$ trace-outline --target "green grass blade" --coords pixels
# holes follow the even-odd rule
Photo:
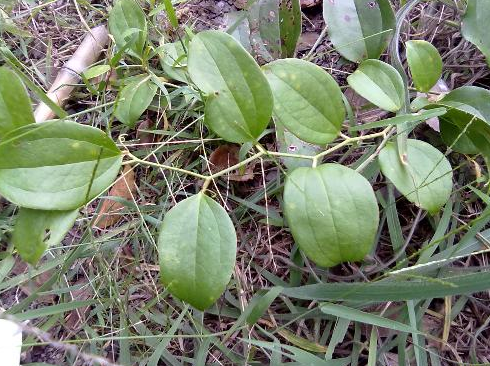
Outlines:
[[[379,121],[368,123],[362,125],[358,125],[349,129],[351,131],[358,131],[389,126],[390,125],[398,125],[404,123],[413,123],[425,121],[425,120],[443,115],[448,111],[444,108],[438,108],[410,114],[400,115],[390,118]]]
[[[96,304],[99,301],[93,300],[87,300],[85,301],[74,301],[67,303],[63,303],[55,305],[27,311],[19,314],[15,314],[15,318],[19,321],[29,320],[44,317],[61,313],[65,313],[76,309]]]
[[[402,332],[411,333],[419,333],[416,329],[400,322],[389,319],[378,315],[372,314],[345,306],[328,303],[320,307],[321,311],[327,314],[346,319],[376,326]]]
[[[287,296],[295,298],[309,300],[332,301],[337,301],[341,300],[346,301],[400,301],[416,299],[425,299],[472,293],[484,291],[490,288],[490,272],[477,272],[440,278],[439,281],[431,281],[431,279],[425,279],[414,281],[392,281],[386,280],[368,283],[326,283],[309,285],[292,288],[285,288],[282,293]],[[452,284],[446,286],[442,285],[441,281]]]

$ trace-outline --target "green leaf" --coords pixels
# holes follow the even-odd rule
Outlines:
[[[90,68],[83,72],[84,77],[89,80],[95,78],[104,74],[111,70],[111,69],[110,65],[103,64],[101,65],[97,65]]]
[[[4,10],[0,9],[0,34],[4,32],[8,32],[19,37],[27,38],[29,37],[33,37],[33,36],[30,32],[25,30],[18,27],[15,23]]]
[[[280,122],[276,121],[276,141],[280,152],[297,155],[315,156],[323,150],[319,146],[310,144],[298,138],[286,129],[284,127]],[[299,167],[310,167],[312,163],[312,159],[303,159],[291,157],[280,157],[280,159],[289,170],[293,170]]]
[[[408,160],[407,164],[403,164],[399,157],[398,150],[395,143],[388,143],[381,151],[379,155],[379,163],[382,172],[408,200],[433,214],[439,211],[441,207],[445,205],[450,197],[452,189],[452,169],[450,163],[442,153],[431,145],[423,141],[410,139],[407,141],[408,153],[407,151]]]
[[[239,143],[255,141],[265,129],[269,123],[272,114],[273,98],[268,82],[261,70],[254,60],[233,37],[225,33],[217,31],[205,31],[196,35],[190,43],[188,61],[188,69],[192,80],[203,92],[208,94],[205,109],[205,122],[213,131],[226,140]]]
[[[247,52],[252,53],[250,31],[248,16],[250,12],[242,10],[243,11],[232,11],[227,13],[225,17],[226,32],[234,37],[247,51]]]
[[[109,30],[115,40],[116,44],[119,48],[123,48],[130,39],[133,34],[137,33],[134,42],[130,47],[130,53],[135,56],[141,57],[143,54],[148,32],[145,14],[139,5],[135,0],[118,0],[115,4],[109,15]]]
[[[264,66],[264,71],[271,87],[274,98],[274,115],[289,131],[304,141],[320,145],[324,145],[332,141],[337,137],[346,114],[341,91],[334,79],[325,71],[315,64],[299,59],[286,59],[275,61]]]
[[[127,85],[121,90],[118,102],[114,113],[117,119],[129,127],[133,127],[152,101],[158,89],[157,85],[153,82],[149,76],[148,77],[138,78]]]
[[[187,66],[186,52],[184,49],[182,42],[176,42],[172,43],[164,43],[161,47],[161,52],[162,60],[166,65],[177,68],[183,68]]]
[[[363,323],[407,333],[411,333],[413,332],[418,333],[418,331],[407,325],[400,322],[385,318],[381,316],[364,312],[360,310],[341,305],[333,304],[327,303],[329,304],[322,304],[320,309],[323,313],[346,319]]]
[[[170,293],[200,310],[204,310],[214,303],[224,291],[230,279],[235,264],[236,248],[236,235],[233,224],[226,212],[219,204],[201,192],[180,202],[166,214],[160,230],[158,245],[162,281]]]
[[[260,294],[253,297],[252,300],[246,309],[248,314],[247,313],[246,321],[250,326],[255,324],[269,308],[272,303],[282,291],[282,287],[273,287],[266,293],[262,295]]]
[[[115,144],[108,136],[98,129],[69,121],[53,121],[37,124],[32,124],[15,130],[7,135],[0,143],[0,194],[17,205],[28,208],[42,210],[73,210],[82,206],[103,192],[111,185],[118,173],[122,160],[121,153]]]
[[[355,261],[362,260],[372,249],[379,222],[379,214],[378,207],[372,187],[366,179],[354,170],[338,164],[324,164],[315,168],[297,168],[287,178],[284,190],[284,212],[290,227],[293,236],[296,242],[309,258],[320,266],[330,267],[346,261]]]
[[[464,38],[475,45],[485,56],[488,64],[490,65],[490,38],[488,34],[488,19],[490,19],[490,5],[488,0],[468,0],[466,12],[462,20],[462,25],[461,30]]]
[[[17,128],[34,123],[35,122],[31,106],[31,102],[26,90],[22,82],[14,72],[5,67],[0,67],[0,139],[9,132]]]
[[[288,342],[295,346],[312,353],[324,353],[327,351],[327,347],[305,338],[298,336],[294,333],[285,329],[278,329],[277,332],[279,334]]]
[[[330,39],[338,52],[347,59],[354,62],[360,62],[365,59],[377,59],[385,51],[395,27],[395,18],[389,0],[342,0],[340,1],[323,1],[323,15],[329,30]]]
[[[165,6],[165,10],[172,26],[173,28],[177,28],[178,26],[178,21],[174,7],[171,1],[172,0],[163,0],[163,2]]]
[[[23,321],[28,320],[46,317],[50,315],[62,314],[76,309],[85,307],[97,304],[100,300],[92,299],[93,300],[77,301],[73,301],[45,307],[35,309],[26,311],[22,313],[14,314],[15,318],[19,321]]]
[[[297,42],[301,32],[301,9],[299,0],[258,0],[252,4],[248,12],[248,19],[250,31],[250,41],[253,51],[257,58],[269,61],[283,57],[290,57],[294,56]]]
[[[396,112],[403,107],[405,100],[405,90],[402,78],[395,68],[388,64],[378,60],[366,60],[360,65],[356,71],[347,78],[348,84],[360,95],[369,101],[382,109],[393,112]]]
[[[50,108],[59,118],[63,118],[67,117],[67,113],[60,106],[47,96],[43,89],[38,86],[31,79],[31,78],[24,73],[27,68],[23,63],[16,58],[16,57],[8,48],[0,46],[0,54],[4,59],[7,64],[12,67],[12,69],[16,74],[32,92],[34,92],[38,98]]]
[[[161,64],[166,76],[171,79],[181,81],[187,84],[189,83],[187,73],[187,55],[181,42],[177,42],[173,43],[165,43],[160,46],[158,54],[160,58]]]
[[[238,318],[228,330],[224,338],[227,339],[241,327],[246,323],[251,326],[257,323],[257,322],[267,310],[272,303],[282,291],[282,287],[273,287],[268,290],[262,289],[258,291],[248,303],[246,307],[243,310]]]
[[[413,40],[406,42],[406,53],[408,65],[409,66],[413,81],[417,90],[421,92],[429,92],[431,88],[435,85],[440,78],[442,73],[443,64],[442,59],[438,51],[431,43],[421,40]]]
[[[66,211],[45,211],[20,208],[16,221],[12,238],[12,242],[23,260],[33,265],[37,263],[47,248],[59,244],[63,239],[66,234],[72,227],[78,215],[78,210]]]
[[[441,100],[429,106],[430,108],[441,107],[446,107],[448,110],[446,114],[440,117],[441,136],[444,142],[454,150],[461,153],[472,154],[481,153],[485,156],[487,160],[490,159],[490,146],[488,142],[490,139],[490,91],[485,89],[473,86],[465,86],[454,90],[449,93]]]
[[[358,282],[350,283],[324,283],[304,286],[293,288],[284,288],[282,292],[285,296],[306,300],[333,301],[387,302],[388,301],[402,301],[420,299],[430,299],[481,292],[490,289],[490,272],[486,272],[470,273],[471,274],[459,273],[456,275],[443,277],[435,279],[431,278],[410,281],[406,280],[385,280],[376,282],[362,283]]]

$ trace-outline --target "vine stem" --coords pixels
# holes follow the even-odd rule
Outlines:
[[[343,135],[344,140],[338,144],[314,156],[275,152],[266,150],[261,144],[257,143],[255,146],[258,152],[246,159],[234,165],[213,174],[207,175],[202,174],[176,167],[169,165],[161,164],[147,161],[137,157],[127,150],[125,151],[125,155],[131,159],[122,164],[139,164],[173,171],[192,176],[196,178],[204,180],[202,192],[205,192],[213,180],[238,169],[257,159],[262,157],[265,155],[273,157],[286,157],[312,160],[312,166],[316,167],[321,159],[325,156],[345,146],[359,141],[377,138],[378,137],[384,137],[383,143],[389,138],[392,126],[389,126],[380,132],[351,138]]]
[[[357,172],[361,172],[379,155],[381,151],[387,143],[390,137],[395,133],[396,129],[392,127],[390,127],[387,131],[385,136],[384,136],[383,140],[379,145],[373,154],[368,157],[356,170]]]
[[[140,163],[138,164],[159,168],[166,169],[174,171],[193,176],[200,179],[204,179],[204,180],[208,178],[209,177],[195,172],[179,168],[168,165],[150,162],[138,158],[132,154],[130,152],[126,151],[126,156],[128,156],[132,159],[124,164]]]
[[[359,136],[356,137],[346,138],[340,143],[334,146],[333,147],[322,152],[313,157],[313,163],[315,167],[315,161],[317,164],[320,159],[333,152],[347,145],[357,142],[365,140],[373,139],[379,137],[385,138],[392,127],[389,126],[382,131],[377,133],[376,133]]]

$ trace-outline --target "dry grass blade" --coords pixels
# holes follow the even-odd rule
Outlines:
[[[72,311],[65,317],[66,323],[66,327],[70,330],[74,332],[80,329],[85,321],[87,313],[90,309],[90,306],[86,306]],[[75,286],[81,286],[76,290],[72,291],[71,294],[72,301],[82,301],[87,300],[93,297],[93,291],[86,278],[82,278],[75,283]]]

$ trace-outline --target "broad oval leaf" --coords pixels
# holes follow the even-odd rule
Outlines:
[[[490,159],[490,91],[482,88],[471,86],[465,86],[454,90],[447,94],[444,98],[428,107],[433,108],[442,106],[447,108],[447,113],[439,118],[440,122],[441,136],[444,142],[454,150],[461,153],[470,154],[482,153],[488,159]]]
[[[393,112],[396,112],[402,108],[405,102],[405,90],[402,78],[395,68],[388,64],[378,60],[366,60],[358,67],[356,71],[347,78],[348,84],[360,95],[369,101],[382,109]]]
[[[379,163],[382,172],[407,199],[417,205],[433,214],[439,211],[441,207],[445,205],[450,197],[452,189],[452,169],[450,163],[442,153],[431,145],[423,141],[411,139],[407,140],[407,152],[408,160],[407,164],[403,164],[400,160],[397,147],[395,143],[388,143],[381,151],[379,157]]]
[[[115,4],[109,15],[109,29],[117,45],[121,49],[123,48],[131,41],[129,48],[132,55],[141,57],[143,54],[148,32],[146,18],[144,12],[135,0],[118,0]],[[134,42],[132,40],[134,36]]]
[[[377,202],[372,187],[364,177],[350,168],[337,164],[324,164],[314,168],[296,168],[287,178],[284,190],[284,212],[292,234],[297,244],[311,260],[321,266],[330,267],[346,261],[355,261],[362,260],[372,249],[379,222],[379,212]]]
[[[114,112],[117,119],[129,127],[133,127],[138,120],[151,103],[158,89],[157,85],[152,81],[150,77],[144,77],[142,78],[138,78],[127,85],[121,90],[118,102]]]
[[[273,105],[273,97],[267,80],[255,61],[233,37],[225,33],[217,31],[205,31],[196,35],[190,43],[188,59],[188,69],[192,80],[203,92],[208,94],[205,109],[205,122],[213,131],[226,140],[239,143],[255,141],[261,134],[267,126],[271,118]]]
[[[233,224],[226,212],[219,204],[201,192],[180,202],[165,215],[160,231],[158,242],[159,257],[161,272],[161,280],[171,294],[200,310],[204,310],[214,303],[224,291],[231,277],[235,263],[237,239]]]
[[[23,84],[18,76],[12,71],[4,67],[0,67],[0,139],[9,132],[15,129],[35,122],[31,106],[31,101]]]
[[[490,5],[488,0],[468,0],[465,14],[462,20],[461,30],[464,38],[475,45],[485,56],[488,64],[490,65],[490,38],[488,32],[488,19],[490,19]]]
[[[113,182],[120,168],[122,159],[121,153],[113,141],[105,134],[101,130],[69,121],[53,121],[29,125],[15,130],[7,135],[0,143],[0,194],[10,201],[22,207],[41,210],[73,210],[82,206],[106,190]]]
[[[406,50],[407,60],[414,84],[418,91],[426,93],[430,91],[441,77],[443,65],[441,56],[436,48],[429,42],[421,40],[413,40],[406,42]]]
[[[54,211],[34,210],[21,207],[16,219],[14,230],[12,237],[12,242],[23,260],[33,265],[37,263],[47,248],[57,245],[62,241],[66,234],[72,227],[78,215],[78,210],[66,211]]]
[[[315,144],[324,145],[334,140],[338,135],[345,117],[345,109],[342,99],[342,92],[333,78],[325,71],[318,66],[310,62],[297,59],[286,59],[274,61],[263,67],[271,88],[274,99],[274,115],[288,130],[302,140]]]
[[[342,56],[351,61],[356,62],[360,62],[365,59],[378,59],[385,50],[395,27],[395,18],[389,0],[377,0],[373,1],[369,0],[329,0],[323,2],[323,15],[329,31],[330,38],[335,48]]]

